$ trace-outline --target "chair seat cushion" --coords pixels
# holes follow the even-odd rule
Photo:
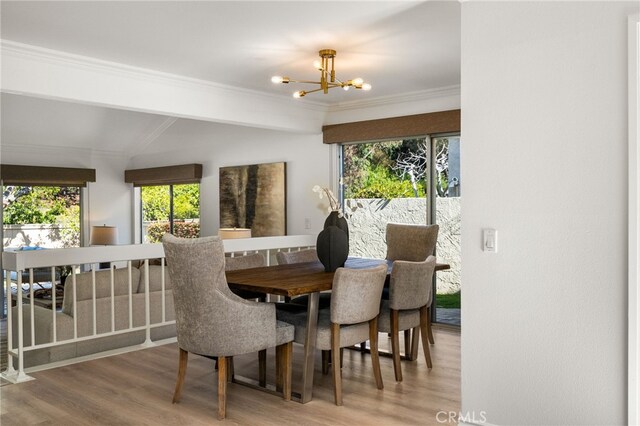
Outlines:
[[[320,293],[319,298],[319,309],[330,308],[331,298],[331,292],[327,293]],[[302,305],[306,307],[308,305],[309,295],[303,295],[293,298],[290,303],[295,304]]]
[[[291,324],[295,326],[295,335],[294,342],[304,344],[304,340],[306,333],[306,328],[307,316],[306,309],[301,310],[290,307],[285,308],[279,307],[277,303],[276,315],[278,320]],[[340,331],[340,347],[344,347],[353,345],[369,339],[369,324],[366,322],[361,324],[345,325],[341,326]],[[322,350],[331,350],[330,309],[320,309],[319,316],[316,343],[316,348]]]
[[[285,322],[281,321],[276,321],[276,345],[279,345],[290,342],[294,340],[294,334],[295,330],[294,326]]]
[[[399,312],[399,331],[410,329],[420,325],[420,317],[418,308],[411,310],[403,310]],[[389,300],[382,300],[381,303],[380,313],[378,319],[378,330],[381,332],[391,333]]]

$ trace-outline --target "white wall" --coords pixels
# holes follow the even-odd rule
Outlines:
[[[463,254],[462,413],[485,411],[488,424],[622,424],[626,422],[627,204],[627,122],[626,43],[627,15],[639,12],[637,2],[465,2],[462,8],[462,169],[465,192],[462,227]],[[481,252],[481,228],[494,226],[499,232],[498,254]]]
[[[87,233],[91,225],[99,225],[106,224],[118,227],[120,245],[132,243],[131,236],[131,214],[132,208],[130,190],[130,186],[124,183],[124,171],[128,160],[124,155],[110,154],[82,149],[47,147],[43,146],[23,145],[24,141],[9,140],[3,137],[0,147],[2,164],[19,164],[38,166],[96,168],[96,182],[88,184],[88,188],[85,192],[87,199],[84,204],[88,210]],[[90,235],[86,234],[87,242]]]
[[[133,158],[130,164],[131,168],[155,167],[174,164],[197,163],[203,164],[203,178],[201,182],[201,213],[202,235],[216,235],[219,227],[219,167],[286,161],[287,219],[287,234],[314,234],[320,231],[326,215],[326,200],[319,200],[311,189],[315,184],[326,186],[330,185],[330,147],[322,143],[322,135],[297,134],[235,126],[185,120],[179,120],[148,148],[149,151],[161,150],[159,153],[139,155]],[[305,218],[310,218],[310,229],[305,229]]]

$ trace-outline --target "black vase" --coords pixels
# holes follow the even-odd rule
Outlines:
[[[324,229],[330,226],[335,226],[345,232],[348,240],[349,238],[349,233],[348,224],[344,216],[339,216],[339,212],[333,210],[329,215],[325,221],[324,225]]]
[[[326,272],[333,272],[338,268],[343,266],[348,257],[349,249],[349,241],[348,226],[344,217],[338,217],[338,212],[333,211],[329,216],[325,222],[324,230],[318,236],[316,246],[318,257],[321,262],[324,266]]]

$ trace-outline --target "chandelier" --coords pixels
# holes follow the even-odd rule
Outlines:
[[[314,60],[314,67],[320,71],[320,81],[299,80],[295,80],[288,77],[278,76],[272,76],[271,81],[276,84],[300,83],[309,84],[315,84],[321,86],[313,90],[300,90],[293,93],[293,98],[300,98],[310,93],[321,91],[326,95],[331,88],[341,87],[346,91],[352,87],[356,89],[367,90],[371,90],[371,85],[367,83],[361,78],[355,78],[351,80],[343,81],[336,78],[334,64],[334,60],[336,55],[336,51],[331,49],[323,49],[318,52],[322,61]]]

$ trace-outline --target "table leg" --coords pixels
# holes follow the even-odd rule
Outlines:
[[[304,349],[303,378],[303,387],[301,397],[301,403],[308,403],[312,398],[312,394],[314,370],[314,361],[316,349],[316,342],[318,315],[319,297],[319,291],[309,294],[307,309],[307,322]]]

